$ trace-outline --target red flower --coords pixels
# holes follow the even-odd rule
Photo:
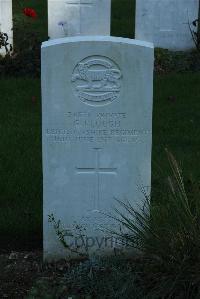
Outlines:
[[[37,14],[35,10],[31,8],[25,8],[24,7],[23,12],[26,16],[33,18],[36,18],[37,16]]]

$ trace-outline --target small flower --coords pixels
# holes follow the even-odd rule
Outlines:
[[[58,24],[59,26],[63,26],[67,24],[67,22],[60,21]]]
[[[23,11],[24,15],[25,15],[32,18],[36,18],[37,16],[37,14],[35,10],[31,8],[24,8]]]
[[[69,35],[68,34],[68,23],[65,21],[60,21],[59,23],[58,21],[58,26],[61,26],[64,32],[65,36]]]

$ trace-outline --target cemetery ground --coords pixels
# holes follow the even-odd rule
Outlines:
[[[22,68],[25,73],[21,77],[19,68],[14,71],[15,75],[1,77],[0,92],[1,97],[0,120],[1,139],[0,148],[1,155],[0,172],[0,188],[1,192],[0,205],[0,233],[1,237],[0,266],[0,298],[66,298],[71,297],[75,299],[88,298],[175,298],[169,294],[176,294],[176,298],[200,298],[197,288],[193,292],[192,279],[188,282],[188,273],[194,276],[199,284],[199,263],[198,259],[199,241],[189,240],[194,250],[192,258],[185,257],[186,262],[180,265],[181,278],[176,276],[178,283],[173,285],[174,276],[170,274],[174,270],[173,265],[162,262],[154,265],[153,261],[143,262],[145,268],[141,268],[142,259],[136,258],[125,260],[118,257],[96,261],[85,261],[85,263],[61,261],[57,263],[42,264],[42,168],[41,145],[41,92],[40,79],[35,71],[32,77],[30,73],[37,63],[30,65],[29,55]],[[161,50],[162,61],[158,63],[154,81],[153,145],[152,166],[153,166],[152,189],[156,199],[161,201],[165,199],[163,181],[169,174],[169,164],[166,156],[165,147],[171,151],[179,163],[183,172],[184,181],[187,194],[193,198],[193,187],[198,187],[200,179],[200,169],[199,165],[200,153],[199,98],[200,72],[195,69],[198,62],[196,53],[192,53],[192,57],[178,53],[175,60],[169,53]],[[123,5],[115,1],[116,11],[113,15],[113,34],[132,37],[131,22],[127,21],[127,17],[130,13],[130,1],[124,1]],[[29,25],[40,35],[39,39],[46,40],[45,22],[46,16],[42,16],[41,11],[46,11],[44,2],[36,3],[30,0],[29,5],[34,7],[38,13],[38,21]],[[174,248],[174,257],[178,256],[176,249],[183,248],[175,243]],[[21,9],[16,5],[15,13],[19,18]],[[172,228],[176,219],[172,217],[168,227]],[[167,247],[164,239],[160,250]],[[121,10],[123,17],[119,18],[117,14]],[[193,203],[197,204],[199,198],[195,197]],[[31,71],[25,76],[27,68]],[[200,227],[195,227],[197,234]],[[20,40],[16,43],[20,46]],[[189,245],[186,240],[185,246]]]

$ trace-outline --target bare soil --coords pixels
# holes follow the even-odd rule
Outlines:
[[[28,293],[36,280],[40,278],[45,278],[55,280],[62,276],[65,271],[69,269],[70,265],[67,261],[63,260],[56,263],[51,263],[45,264],[42,260],[42,251],[36,251],[30,252],[14,252],[4,253],[0,254],[0,298],[19,299],[25,298]]]

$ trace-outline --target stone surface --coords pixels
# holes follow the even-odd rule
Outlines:
[[[0,31],[4,33],[8,34],[8,43],[12,44],[13,42],[13,33],[12,29],[13,25],[12,20],[12,0],[0,0]],[[5,50],[1,49],[0,50],[0,54],[4,55],[5,54]]]
[[[69,252],[65,251],[57,239],[51,223],[48,223],[48,215],[53,214],[57,220],[61,220],[63,227],[73,232],[77,237],[66,238],[74,249],[78,244],[84,252],[85,248],[80,238],[80,230],[86,229],[84,239],[89,248],[90,253],[102,254],[112,252],[117,245],[116,240],[112,239],[107,240],[107,233],[101,231],[102,225],[113,229],[117,227],[116,222],[107,217],[102,213],[113,213],[113,207],[117,205],[115,198],[122,200],[128,199],[135,207],[143,201],[142,186],[150,192],[151,178],[151,161],[153,70],[153,46],[149,43],[128,39],[100,36],[102,37],[75,37],[53,40],[43,43],[42,50],[42,95],[43,117],[43,164],[44,186],[44,256],[48,259],[65,256]]]
[[[110,29],[111,7],[111,0],[48,0],[48,25],[49,37],[52,39],[64,37],[68,36],[87,35],[110,35]]]
[[[194,21],[198,16],[198,10],[199,0],[136,0],[136,15],[135,36],[137,39],[146,41],[153,42],[155,47],[167,48],[171,50],[187,50],[195,47],[193,42],[188,23]]]

